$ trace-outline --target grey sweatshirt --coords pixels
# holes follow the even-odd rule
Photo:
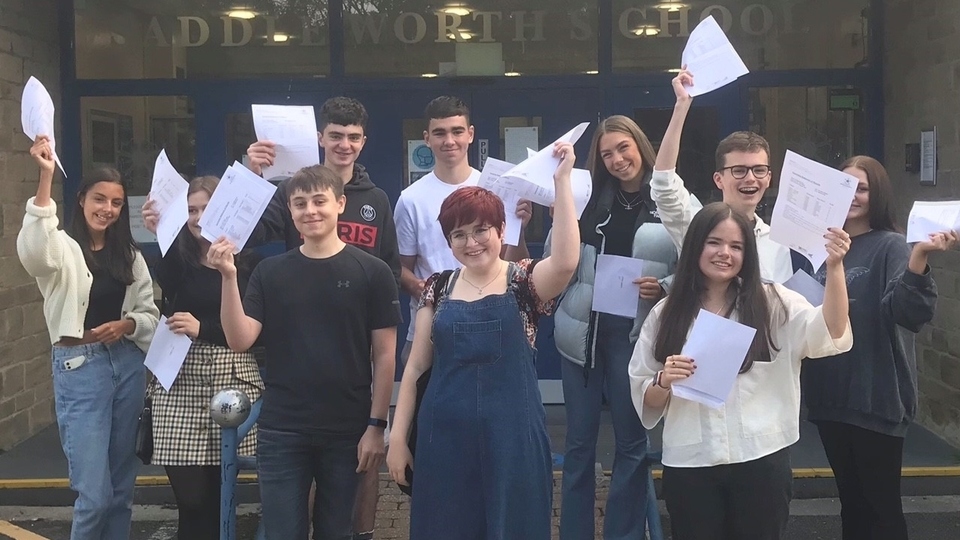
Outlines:
[[[832,421],[850,424],[888,435],[902,437],[916,414],[918,400],[915,334],[933,318],[937,297],[936,287],[928,268],[922,276],[906,269],[911,249],[902,235],[893,232],[874,230],[853,238],[851,247],[844,260],[850,307],[849,313],[854,339],[853,347],[849,352],[832,357],[805,360],[802,371],[802,387],[811,422]],[[823,283],[826,277],[822,268],[816,277]]]

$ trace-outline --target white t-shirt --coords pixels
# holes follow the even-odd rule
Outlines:
[[[471,174],[464,182],[454,185],[443,182],[432,172],[419,179],[401,192],[394,214],[400,256],[417,256],[414,274],[420,279],[425,279],[437,272],[460,267],[459,261],[455,258],[444,237],[440,225],[437,220],[441,206],[446,197],[461,187],[477,185],[480,177],[480,171],[471,168]],[[418,298],[411,298],[410,309],[411,317],[406,341],[413,341],[415,315]]]

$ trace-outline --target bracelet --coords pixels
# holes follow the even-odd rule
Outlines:
[[[665,371],[661,370],[657,372],[654,383],[656,386],[666,390],[668,390],[669,389],[661,384],[661,383],[664,372]]]
[[[379,427],[377,428],[385,429],[388,424],[386,420],[372,417],[368,419],[368,426]]]

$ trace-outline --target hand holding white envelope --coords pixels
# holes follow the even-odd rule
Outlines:
[[[65,172],[56,151],[55,130],[55,106],[49,93],[40,81],[31,76],[24,88],[21,99],[21,119],[23,132],[34,142],[40,134],[48,137],[54,160],[66,178]]]

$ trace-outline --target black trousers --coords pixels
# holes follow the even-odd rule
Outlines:
[[[830,465],[834,473],[841,503],[843,540],[906,540],[908,536],[901,500],[901,476],[903,445],[903,438],[883,434],[852,425],[835,422],[818,422],[817,427]]]
[[[219,540],[220,496],[220,466],[166,466],[165,469],[176,499],[178,510],[178,540]]]
[[[792,475],[788,447],[759,459],[742,463],[696,468],[663,467],[663,495],[669,513],[673,540],[777,540],[783,537],[789,515],[789,505],[792,495]]]

